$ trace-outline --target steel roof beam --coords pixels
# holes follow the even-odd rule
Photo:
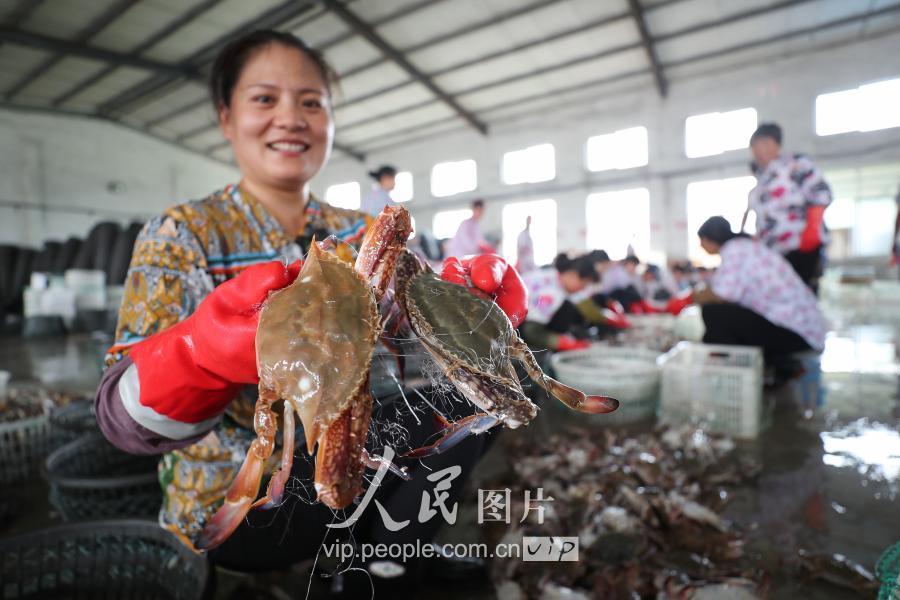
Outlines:
[[[838,19],[810,27],[798,29],[704,53],[661,64],[664,69],[670,69],[708,60],[786,40],[793,39],[799,36],[812,35],[831,29],[837,28],[893,13],[900,13],[900,2],[883,8]],[[507,100],[480,110],[477,113],[482,114],[502,108],[510,107],[545,98],[615,82],[651,73],[652,69],[645,68],[616,74],[595,80],[578,82],[570,86],[549,90],[525,97]],[[412,133],[447,122],[446,117],[414,126],[395,133]],[[355,143],[363,146],[369,142],[381,139],[381,135],[374,137],[355,141]],[[391,145],[364,148],[363,152],[371,152]],[[671,39],[678,36],[669,34],[666,38]],[[693,25],[690,29],[696,29]]]
[[[239,25],[193,53],[181,62],[186,65],[196,79],[203,80],[199,69],[208,63],[223,44],[240,35],[254,29],[276,27],[288,20],[312,8],[313,3],[295,0],[288,0],[248,22]],[[168,92],[172,83],[182,78],[188,78],[168,73],[161,73],[158,75],[152,76],[108,100],[100,106],[99,111],[105,114],[121,113],[123,109],[138,101],[152,99]]]
[[[484,29],[557,3],[563,0],[538,0],[538,1],[457,29],[408,47],[399,49],[402,54],[407,55],[468,34]],[[388,58],[378,58],[340,74],[344,79],[387,62]]]
[[[138,56],[161,41],[187,25],[222,1],[223,0],[206,0],[177,17],[126,54],[133,56]],[[119,65],[111,65],[76,85],[51,101],[51,106],[59,106],[88,88],[97,83],[118,69]]]
[[[417,67],[412,64],[404,55],[382,37],[367,23],[361,19],[340,2],[336,0],[321,0],[332,12],[377,48],[387,57],[420,83],[473,127],[483,135],[487,135],[487,126],[466,109],[460,105],[458,101],[435,83]]]
[[[652,69],[658,93],[664,98],[667,96],[669,84],[665,76],[652,38],[648,29],[643,8],[638,0],[628,0],[631,14],[639,33],[641,39],[641,43],[646,53]]]
[[[75,37],[72,41],[76,43],[86,43],[135,5],[140,0],[119,0],[106,11],[87,24]],[[13,99],[26,87],[62,61],[67,56],[58,54],[42,62],[18,79],[4,94],[6,98]]]
[[[0,26],[0,41],[62,54],[68,54],[99,61],[107,62],[121,66],[128,66],[160,73],[164,73],[171,77],[189,77],[195,73],[189,68],[138,57],[134,57],[96,47],[34,33],[27,32],[4,26]]]

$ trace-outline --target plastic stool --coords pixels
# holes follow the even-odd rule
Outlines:
[[[806,413],[810,414],[824,405],[825,391],[821,376],[821,354],[816,352],[806,352],[794,355],[796,359],[800,361],[804,370],[803,374],[796,382],[797,389],[801,400],[801,409]]]

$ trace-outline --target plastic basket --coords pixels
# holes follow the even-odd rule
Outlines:
[[[662,370],[661,385],[660,420],[672,424],[701,421],[710,431],[740,438],[755,438],[770,422],[770,416],[763,406],[763,357],[760,348],[739,346],[709,345],[691,342],[682,342],[660,359]]]
[[[878,600],[900,600],[900,541],[887,548],[876,564],[875,573],[882,585],[877,596]]]
[[[64,407],[55,409],[48,415],[54,443],[57,447],[74,440],[84,434],[97,429],[93,400],[84,400],[82,401],[75,401]]]
[[[7,485],[31,479],[38,476],[44,460],[54,445],[49,421],[47,416],[39,416],[6,423],[0,423],[0,484]]]
[[[600,394],[614,397],[620,401],[619,409],[603,418],[603,424],[624,424],[651,418],[656,414],[659,396],[660,374],[657,364],[658,353],[641,348],[594,345],[587,349],[554,354],[551,359],[554,372],[560,381],[589,394]]]
[[[99,435],[88,434],[59,448],[48,457],[46,463],[46,474],[51,487],[50,500],[66,521],[113,517],[156,516],[163,500],[157,477],[157,467],[158,457],[133,455],[120,451]]]
[[[189,600],[203,597],[210,574],[205,558],[190,551],[173,536],[151,521],[129,520],[107,520],[65,525],[22,534],[0,540],[0,599],[5,600],[27,600],[41,598],[75,598],[158,599]]]

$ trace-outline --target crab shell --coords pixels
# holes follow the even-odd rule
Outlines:
[[[397,298],[409,320],[410,326],[447,377],[467,398],[511,429],[526,424],[536,416],[537,408],[524,393],[510,361],[510,348],[520,341],[508,318],[492,300],[477,295],[465,287],[443,280],[427,267],[423,268],[415,255],[407,251],[400,255],[395,272]]]
[[[372,286],[349,264],[323,250],[314,241],[295,283],[269,297],[261,313],[256,340],[257,358],[261,384],[292,404],[303,424],[308,452],[312,452],[319,438],[351,404],[366,387],[372,358],[380,330],[378,307]]]

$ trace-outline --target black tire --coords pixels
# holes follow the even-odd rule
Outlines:
[[[119,232],[112,253],[110,265],[107,274],[107,285],[120,285],[124,283],[132,255],[135,240],[142,226],[134,222],[131,226]]]
[[[62,248],[62,243],[57,241],[45,241],[42,252],[45,256],[46,264],[44,267],[44,272],[50,273],[58,275],[62,275],[64,273],[53,270]]]
[[[108,273],[113,253],[113,248],[117,237],[121,231],[121,226],[113,222],[102,222],[95,225],[91,231],[89,237],[95,239],[94,255],[93,255],[91,269],[104,271],[104,273]]]
[[[92,268],[94,250],[96,243],[96,239],[88,236],[83,242],[75,256],[73,262],[70,266],[71,269],[75,269],[88,270]]]
[[[5,314],[13,299],[15,293],[13,289],[13,272],[16,260],[19,253],[19,249],[16,245],[0,245],[0,313]]]
[[[73,236],[64,242],[52,268],[53,272],[59,273],[63,273],[72,267],[83,243],[81,239]]]
[[[23,298],[25,287],[29,285],[33,266],[38,253],[37,251],[31,248],[20,248],[13,271],[12,282],[12,286],[15,295],[14,299],[9,308],[9,313],[21,314],[23,310]]]

